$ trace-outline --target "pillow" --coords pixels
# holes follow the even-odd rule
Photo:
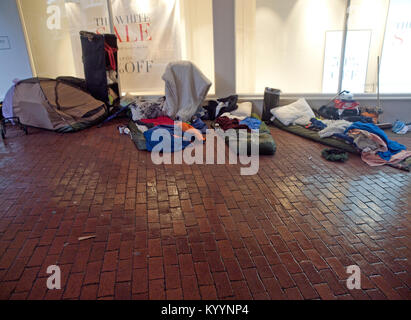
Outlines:
[[[272,120],[277,119],[286,126],[288,126],[291,124],[296,124],[303,125],[308,124],[311,118],[315,118],[315,114],[304,98],[302,98],[291,104],[282,107],[278,107],[271,110],[273,116]]]
[[[245,102],[243,103],[239,103],[237,109],[231,112],[230,111],[231,115],[232,116],[236,118],[244,118],[244,119],[251,116],[252,110],[252,103],[250,102]]]

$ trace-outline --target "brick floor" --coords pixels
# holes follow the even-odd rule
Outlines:
[[[0,142],[0,299],[369,299],[410,299],[411,278],[410,273],[410,174],[388,167],[370,168],[355,155],[345,164],[328,163],[319,156],[323,146],[273,128],[272,133],[278,145],[276,157],[261,157],[259,175],[240,176],[239,166],[153,165],[148,153],[138,151],[128,137],[118,135],[116,122],[101,129],[93,128],[79,133],[62,135],[34,129],[26,136],[14,129],[8,130],[6,142]],[[346,266],[359,265],[362,271],[362,290],[349,291],[346,286]],[[48,265],[61,266],[61,291],[50,291],[46,287]],[[79,242],[78,237],[89,235],[95,238]]]

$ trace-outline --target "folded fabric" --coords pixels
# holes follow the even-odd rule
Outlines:
[[[324,120],[323,123],[328,126],[327,127],[320,131],[318,135],[322,138],[325,138],[330,137],[337,133],[344,133],[345,131],[352,123],[344,120]]]
[[[202,134],[206,134],[208,127],[201,119],[198,118],[193,121],[192,121],[191,125],[196,129],[199,130]]]
[[[163,147],[159,150],[155,150],[159,152],[170,153],[180,151],[184,149],[193,142],[190,141],[186,141],[183,139],[184,135],[182,129],[172,125],[160,125],[155,127],[144,132],[144,136],[146,140],[146,146],[148,151],[152,152],[155,147],[161,143]],[[156,133],[158,139],[153,139],[153,137]]]
[[[240,125],[239,120],[237,119],[231,119],[227,117],[220,117],[216,120],[216,124],[218,124],[220,128],[224,130],[225,131],[231,129],[248,129],[248,126],[246,125]]]
[[[233,111],[230,112],[230,115],[235,118],[240,119],[240,118],[244,119],[251,116],[252,112],[252,104],[253,103],[249,102],[238,103],[238,108]]]
[[[259,130],[261,126],[262,122],[261,120],[251,117],[249,117],[243,120],[239,123],[241,125],[245,125],[252,130]]]
[[[383,152],[378,152],[378,154],[383,160],[390,161],[391,157],[404,150],[406,150],[405,146],[395,141],[389,140],[385,132],[375,125],[367,123],[356,122],[350,126],[345,132],[346,133],[351,130],[356,129],[367,131],[374,134],[378,136],[386,143],[387,147],[387,151]]]
[[[240,121],[241,121],[247,118],[246,116],[235,116],[230,113],[225,113],[220,116],[221,117],[226,117],[230,119],[236,119]]]
[[[142,123],[151,124],[155,126],[164,125],[174,125],[174,121],[171,118],[167,117],[158,117],[154,119],[141,119],[140,122]]]

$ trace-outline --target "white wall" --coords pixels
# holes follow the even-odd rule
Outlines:
[[[12,86],[12,80],[16,78],[23,79],[32,77],[32,73],[25,43],[25,41],[15,0],[0,0],[0,36],[7,36],[9,40],[11,49],[7,50],[0,50],[0,101],[2,101],[7,91]]]

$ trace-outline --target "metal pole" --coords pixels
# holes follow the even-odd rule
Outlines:
[[[379,112],[381,109],[380,90],[380,67],[381,65],[380,56],[378,56],[377,61],[378,61],[377,72],[377,101]]]
[[[110,32],[112,35],[114,32],[113,15],[112,4],[111,0],[107,0],[107,4],[109,20]]]
[[[347,40],[348,28],[349,18],[350,14],[351,0],[347,0],[347,4],[346,9],[344,26],[341,52],[340,65],[339,75],[338,88],[338,92],[339,94],[342,90],[342,85],[344,73],[345,54]]]

